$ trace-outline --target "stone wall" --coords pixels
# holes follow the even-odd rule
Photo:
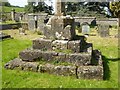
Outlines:
[[[97,24],[104,24],[102,23],[106,24],[113,25],[118,25],[118,18],[107,18],[109,19],[103,18],[97,18],[96,20]],[[73,17],[75,18],[75,22],[80,22],[80,25],[85,22],[88,22],[90,25],[93,19],[94,20],[95,17]]]

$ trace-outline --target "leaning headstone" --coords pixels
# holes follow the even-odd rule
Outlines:
[[[90,32],[90,27],[88,23],[86,22],[82,24],[82,34],[89,34]]]
[[[105,25],[102,24],[98,25],[98,35],[102,37],[108,37],[109,35],[109,25]]]

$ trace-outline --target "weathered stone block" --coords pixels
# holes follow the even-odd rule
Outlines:
[[[51,25],[46,25],[44,28],[43,35],[44,35],[46,39],[53,39],[51,40],[55,39],[55,32],[51,29]]]
[[[52,46],[51,43],[52,45],[52,40],[46,39],[40,39],[42,38],[33,40],[33,49],[39,49],[44,51],[45,50],[52,50]]]
[[[76,67],[74,66],[55,66],[54,71],[55,72],[53,74],[57,75],[68,76],[76,76]]]
[[[46,73],[44,72],[57,75],[68,76],[75,76],[76,74],[76,67],[74,66],[64,66],[60,65],[62,66],[57,66],[49,64],[44,64],[46,65],[41,65],[39,66],[39,70],[38,71],[42,73]]]
[[[35,61],[40,58],[42,58],[41,55],[42,55],[42,51],[38,50],[25,50],[19,53],[19,57],[24,61]]]
[[[81,47],[80,42],[82,41],[78,40],[73,40],[75,41],[69,41],[68,44],[68,49],[72,50],[73,53],[79,53],[80,51],[80,45]]]
[[[42,55],[42,59],[46,61],[52,61],[56,60],[56,58],[58,55],[59,54],[53,51],[45,51],[47,52],[43,52]]]
[[[89,79],[96,79],[100,80],[103,79],[103,67],[101,66],[80,66],[79,68],[78,66],[77,72],[78,78]]]
[[[8,62],[9,63],[6,63],[4,67],[7,69],[17,69],[22,70],[33,71],[37,72],[38,70],[39,63],[37,62],[27,62],[20,60],[22,59],[17,58],[13,60]]]
[[[100,51],[98,50],[93,50],[92,52],[92,56],[91,63],[92,65],[96,65],[103,66],[102,55]]]
[[[80,65],[84,66],[89,65],[91,62],[91,55],[86,53],[75,53],[73,54],[67,54],[66,57],[66,61],[72,63],[77,66],[82,66]]]
[[[52,42],[52,49],[54,50],[58,49],[63,50],[67,49],[68,41],[66,40],[67,41],[63,40],[56,40]]]

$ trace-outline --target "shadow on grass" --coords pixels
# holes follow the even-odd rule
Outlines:
[[[103,78],[105,80],[109,80],[111,73],[109,67],[108,63],[109,65],[109,61],[114,61],[112,62],[119,61],[120,61],[120,58],[108,58],[104,56],[102,56],[103,62],[104,75]]]

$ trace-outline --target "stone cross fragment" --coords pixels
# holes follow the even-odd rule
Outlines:
[[[64,2],[61,0],[56,0],[56,6],[55,15],[58,16],[64,16],[65,14],[65,2]]]

